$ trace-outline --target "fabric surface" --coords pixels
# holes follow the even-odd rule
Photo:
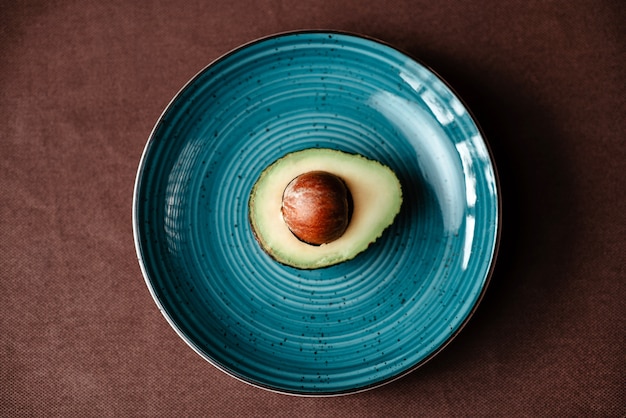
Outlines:
[[[398,416],[626,416],[625,228],[625,32],[626,10],[621,1],[445,1],[402,0],[374,1],[214,0],[160,1],[28,0],[0,3],[0,92],[0,383],[0,416],[266,416],[335,417]],[[131,207],[135,173],[146,139],[165,106],[183,84],[211,61],[235,47],[259,37],[288,30],[313,28],[346,30],[373,36],[402,48],[440,73],[466,101],[487,135],[500,171],[505,220],[499,257],[487,296],[466,328],[442,353],[418,370],[381,388],[349,396],[313,399],[270,393],[233,379],[201,359],[174,332],[155,306],[142,277],[133,245]]]

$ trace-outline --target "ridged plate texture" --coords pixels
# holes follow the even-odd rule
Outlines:
[[[308,395],[331,395],[355,392],[384,384],[418,367],[444,347],[468,320],[484,292],[493,265],[499,232],[499,197],[494,167],[484,139],[468,110],[445,83],[429,69],[394,48],[371,39],[345,33],[299,32],[268,37],[236,49],[205,68],[178,93],[157,123],[146,146],[137,175],[133,211],[135,239],[140,264],[152,296],[173,328],[193,349],[218,368],[253,385],[285,393]],[[379,240],[351,261],[327,268],[307,271],[287,267],[273,261],[255,241],[248,219],[248,197],[259,174],[271,163],[290,152],[313,147],[333,148],[379,161],[393,169],[402,184],[404,201],[399,215]]]

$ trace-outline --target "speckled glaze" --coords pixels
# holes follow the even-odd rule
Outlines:
[[[220,369],[251,384],[279,392],[304,395],[332,395],[356,392],[384,384],[418,367],[444,347],[471,316],[483,294],[492,269],[498,241],[500,209],[497,181],[490,153],[473,118],[451,89],[433,72],[396,49],[372,39],[343,33],[301,32],[273,36],[245,45],[212,63],[189,82],[172,101],[156,125],[145,148],[136,180],[132,220],[139,262],[152,296],[172,327],[200,355]],[[379,240],[353,260],[324,269],[304,271],[277,264],[257,244],[248,221],[248,197],[256,179],[267,166],[287,153],[313,147],[330,148],[360,154],[389,166],[396,173],[402,185],[404,199],[400,214]]]

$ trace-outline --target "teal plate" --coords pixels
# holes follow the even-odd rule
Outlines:
[[[462,328],[476,308],[486,288],[493,266],[499,236],[500,202],[496,175],[490,152],[471,114],[446,83],[429,69],[389,45],[364,37],[343,33],[314,31],[279,34],[247,44],[218,59],[195,76],[174,98],[157,123],[147,143],[137,174],[133,207],[133,224],[138,257],[149,291],[169,323],[195,351],[222,371],[256,386],[284,393],[307,395],[337,395],[377,387],[410,372],[438,353]],[[402,185],[404,201],[399,215],[379,240],[351,261],[319,270],[299,270],[276,263],[256,242],[248,220],[248,197],[257,178],[266,167],[289,152],[315,147],[338,149],[382,162],[396,173]]]

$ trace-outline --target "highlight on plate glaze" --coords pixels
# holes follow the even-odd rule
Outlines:
[[[483,295],[492,270],[498,242],[500,209],[497,178],[487,145],[470,113],[450,88],[428,68],[387,44],[364,37],[344,33],[311,31],[280,34],[247,44],[216,60],[198,74],[177,94],[157,123],[147,143],[137,175],[133,207],[133,226],[138,257],[148,288],[167,321],[196,352],[219,369],[254,386],[296,395],[325,396],[352,393],[380,386],[414,370],[445,347],[469,319]],[[260,248],[249,225],[248,199],[256,179],[265,168],[288,153],[313,148],[327,148],[360,155],[390,167],[402,185],[403,204],[394,222],[372,246],[347,262],[315,270],[298,270],[278,263]]]

